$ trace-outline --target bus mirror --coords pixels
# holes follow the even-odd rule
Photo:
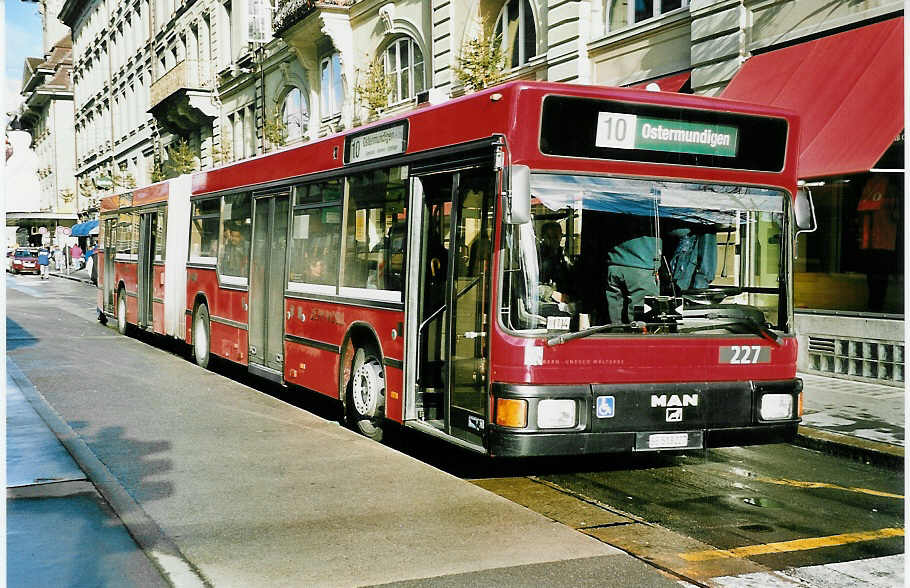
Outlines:
[[[804,232],[814,232],[817,227],[813,201],[810,192],[808,188],[803,187],[797,190],[794,206],[794,215],[797,235]]]
[[[507,223],[515,225],[528,223],[531,219],[530,212],[530,170],[528,166],[520,165],[512,165],[510,168],[510,188],[508,196],[507,208],[508,214]]]

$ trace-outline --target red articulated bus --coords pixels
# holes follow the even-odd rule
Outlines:
[[[121,333],[134,326],[184,340],[203,367],[212,355],[246,366],[253,374],[339,399],[351,427],[377,440],[387,425],[408,426],[490,456],[562,455],[686,449],[787,440],[795,434],[801,413],[801,382],[797,379],[791,265],[797,233],[814,225],[809,196],[797,190],[797,120],[787,111],[706,97],[626,89],[531,82],[514,82],[285,150],[108,197],[102,204],[98,316],[115,318]]]

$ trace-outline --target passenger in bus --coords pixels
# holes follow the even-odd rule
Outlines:
[[[233,276],[245,277],[248,271],[249,255],[249,245],[240,226],[234,224],[225,226],[226,241],[223,245],[225,251],[222,266],[222,273]]]
[[[688,225],[668,231],[668,236],[679,238],[673,254],[668,263],[670,275],[673,283],[680,292],[696,289],[706,289],[714,279],[717,265],[717,239],[713,226],[699,225]]]
[[[562,243],[563,234],[560,224],[551,220],[542,225],[539,251],[540,269],[540,280],[542,296],[545,292],[546,299],[558,302],[569,302],[570,292],[573,287],[571,276],[571,264],[566,255]]]
[[[606,259],[608,265],[607,274],[606,294],[609,320],[613,324],[627,324],[635,320],[635,309],[642,306],[645,296],[655,296],[659,294],[658,274],[661,253],[661,239],[654,236],[648,217],[623,216],[619,225],[612,233],[613,241],[607,252]]]

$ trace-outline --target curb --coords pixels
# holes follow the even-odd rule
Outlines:
[[[78,466],[121,521],[138,546],[159,569],[165,579],[177,588],[204,588],[211,585],[158,525],[120,484],[115,477],[35,387],[14,361],[8,358],[6,362],[8,374],[20,389],[28,402],[71,456]]]
[[[83,283],[88,284],[94,286],[90,279],[86,279],[76,276],[64,274],[56,273],[50,273],[50,275],[56,277],[66,279]]]
[[[859,438],[808,427],[800,426],[792,444],[834,455],[848,458],[865,463],[898,470],[904,469],[904,447]]]

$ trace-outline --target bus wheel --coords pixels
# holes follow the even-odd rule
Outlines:
[[[206,304],[201,304],[197,309],[194,315],[192,335],[193,343],[193,353],[196,364],[203,368],[207,368],[209,363],[210,355],[210,323],[209,314]]]
[[[121,288],[118,292],[117,299],[117,326],[118,332],[122,335],[126,335],[128,331],[126,294],[125,290]]]
[[[361,348],[356,349],[353,361],[350,381],[348,387],[348,403],[349,421],[356,431],[373,440],[379,441],[383,438],[382,420],[384,412],[384,403],[385,385],[384,370],[376,352],[371,348]]]

